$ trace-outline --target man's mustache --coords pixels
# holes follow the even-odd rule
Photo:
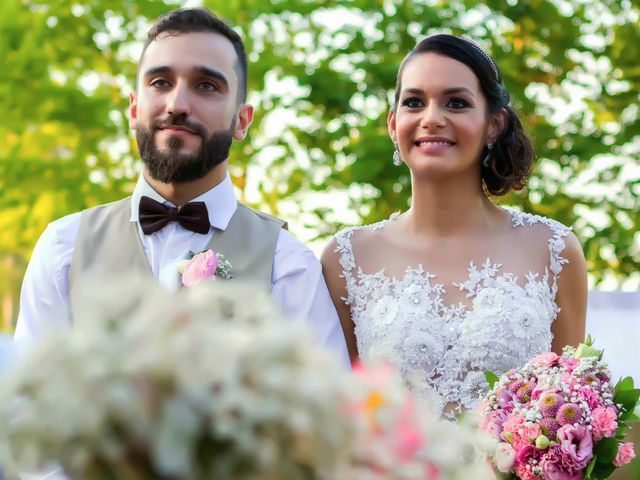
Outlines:
[[[153,131],[172,127],[183,127],[204,138],[206,138],[206,128],[202,124],[189,121],[186,116],[186,114],[181,114],[179,115],[169,115],[167,119],[159,120],[154,120],[151,125]]]

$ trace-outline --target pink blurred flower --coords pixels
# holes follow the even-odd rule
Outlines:
[[[408,398],[399,412],[394,424],[394,437],[392,443],[392,449],[398,458],[404,462],[413,460],[419,450],[423,445],[423,438],[417,426],[416,416],[417,412],[415,406],[415,402],[412,398]]]
[[[211,250],[207,250],[207,251],[194,255],[190,261],[187,264],[182,275],[182,284],[188,287],[191,287],[200,283],[214,276],[218,265],[218,255]]]
[[[594,433],[594,439],[597,441],[604,437],[611,437],[615,435],[615,432],[618,427],[617,421],[617,415],[615,409],[611,407],[604,408],[599,406],[592,411],[593,420],[592,424]]]
[[[628,463],[636,456],[634,450],[633,442],[628,442],[619,445],[617,453],[613,463],[617,468]]]

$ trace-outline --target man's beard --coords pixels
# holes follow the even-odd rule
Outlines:
[[[194,181],[203,177],[228,157],[235,127],[235,119],[229,129],[213,133],[207,140],[206,129],[200,124],[189,122],[186,118],[186,114],[171,115],[165,120],[154,120],[149,128],[138,123],[136,130],[136,138],[140,155],[149,175],[155,180],[164,183],[178,183]],[[201,147],[198,152],[191,154],[181,154],[180,150],[184,144],[184,139],[177,136],[169,137],[166,150],[159,150],[155,144],[155,133],[165,126],[182,126],[189,129],[201,138]]]

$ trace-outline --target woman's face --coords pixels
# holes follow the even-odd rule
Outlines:
[[[480,178],[480,157],[486,144],[493,141],[499,132],[498,115],[489,115],[486,101],[477,78],[471,69],[461,62],[440,54],[429,52],[415,55],[406,65],[401,80],[402,87],[396,111],[389,114],[388,122],[389,132],[393,141],[398,143],[401,156],[414,175],[435,178],[456,175],[474,175]]]

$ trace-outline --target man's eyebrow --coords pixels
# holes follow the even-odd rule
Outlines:
[[[171,73],[172,71],[171,67],[167,66],[159,66],[155,67],[152,67],[145,71],[143,75],[144,79],[145,78],[149,76],[164,73]]]
[[[222,72],[203,66],[195,66],[192,70],[197,73],[206,76],[219,80],[226,87],[230,86],[227,78]],[[155,75],[160,74],[172,73],[173,69],[169,66],[155,66],[157,67],[152,67],[145,71],[143,75],[144,78]]]
[[[216,79],[223,83],[225,87],[228,87],[229,83],[226,77],[222,72],[203,66],[194,66],[193,70],[205,76],[211,77]]]

